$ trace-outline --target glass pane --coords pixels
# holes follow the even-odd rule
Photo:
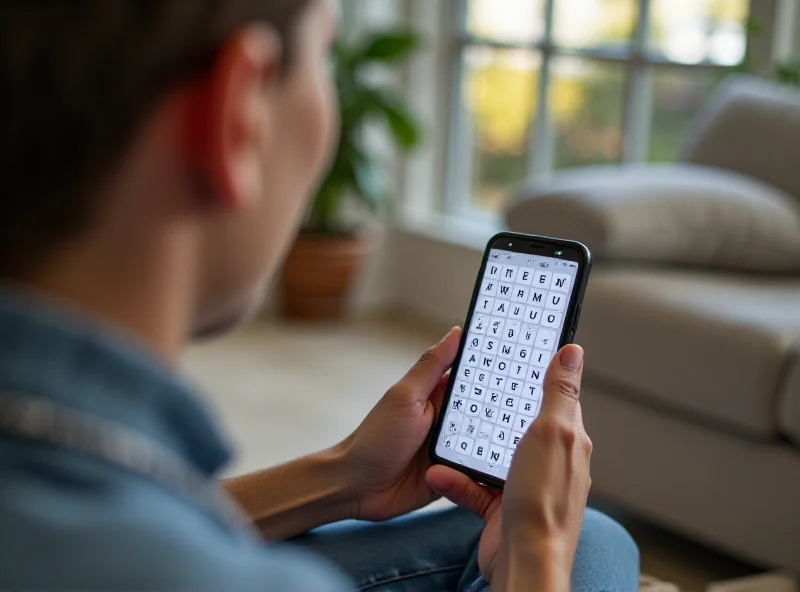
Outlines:
[[[724,65],[735,65],[740,63],[745,56],[746,46],[746,21],[749,11],[749,0],[652,0],[650,19],[649,48],[655,53],[672,61],[684,63],[698,63],[706,61]]]
[[[649,160],[655,162],[674,161],[677,157],[692,123],[698,111],[703,105],[717,79],[712,73],[692,70],[684,70],[661,68],[654,73],[654,96],[649,154]]]
[[[475,36],[506,42],[532,42],[540,39],[544,30],[544,0],[469,0],[467,12],[467,28],[469,33]]]
[[[633,0],[556,0],[554,7],[554,38],[557,45],[573,48],[602,47],[620,48],[628,45],[633,36],[637,13],[637,2]]]
[[[555,150],[554,167],[559,168],[620,161],[623,139],[622,120],[624,88],[624,71],[622,66],[568,56],[553,58],[551,83],[548,95],[550,116],[554,123],[555,133]]]
[[[529,140],[536,113],[536,93],[540,62],[538,54],[525,50],[509,49],[497,50],[484,47],[470,47],[465,50],[465,76],[463,89],[466,107],[471,119],[471,131],[473,139],[471,198],[474,206],[495,211],[502,209],[510,189],[526,177]]]

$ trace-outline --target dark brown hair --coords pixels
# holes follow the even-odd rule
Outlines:
[[[272,24],[284,41],[284,67],[289,67],[292,26],[311,0],[7,0],[0,5],[0,279],[26,270],[80,232],[90,221],[98,198],[92,185],[113,169],[149,111],[171,87],[208,67],[226,39],[244,23],[260,21]]]

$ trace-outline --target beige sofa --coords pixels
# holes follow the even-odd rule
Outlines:
[[[678,165],[667,167],[621,167],[567,172],[531,182],[507,211],[507,225],[515,231],[564,236],[588,242],[596,257],[577,339],[587,350],[584,400],[585,422],[596,447],[592,461],[593,493],[610,499],[647,518],[748,561],[800,571],[800,236],[800,94],[754,80],[738,79],[725,84],[698,119]]]

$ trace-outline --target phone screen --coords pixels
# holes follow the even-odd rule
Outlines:
[[[459,363],[453,370],[455,376],[435,449],[436,454],[444,459],[505,482],[516,446],[541,409],[543,375],[568,330],[572,329],[570,306],[576,284],[580,279],[580,263],[556,257],[536,255],[492,248],[489,252],[476,295],[473,312],[465,325],[466,339]]]

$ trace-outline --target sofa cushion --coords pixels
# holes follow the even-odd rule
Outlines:
[[[794,199],[778,189],[736,173],[713,168],[681,164],[662,165],[593,166],[564,171],[531,180],[505,214],[509,229],[521,232],[575,239],[587,245],[596,260],[654,262],[686,266],[760,272],[800,272],[800,209]]]
[[[766,81],[762,78],[731,76],[718,87],[692,124],[680,160],[696,164],[732,170],[780,189],[800,201],[800,177],[797,173],[795,154],[800,153],[800,92],[795,88]]]
[[[623,394],[689,414],[754,437],[773,438],[778,434],[777,410],[783,375],[791,349],[800,334],[800,278],[750,277],[689,271],[620,269],[596,266],[587,290],[577,341],[586,347],[587,380],[603,381]]]

